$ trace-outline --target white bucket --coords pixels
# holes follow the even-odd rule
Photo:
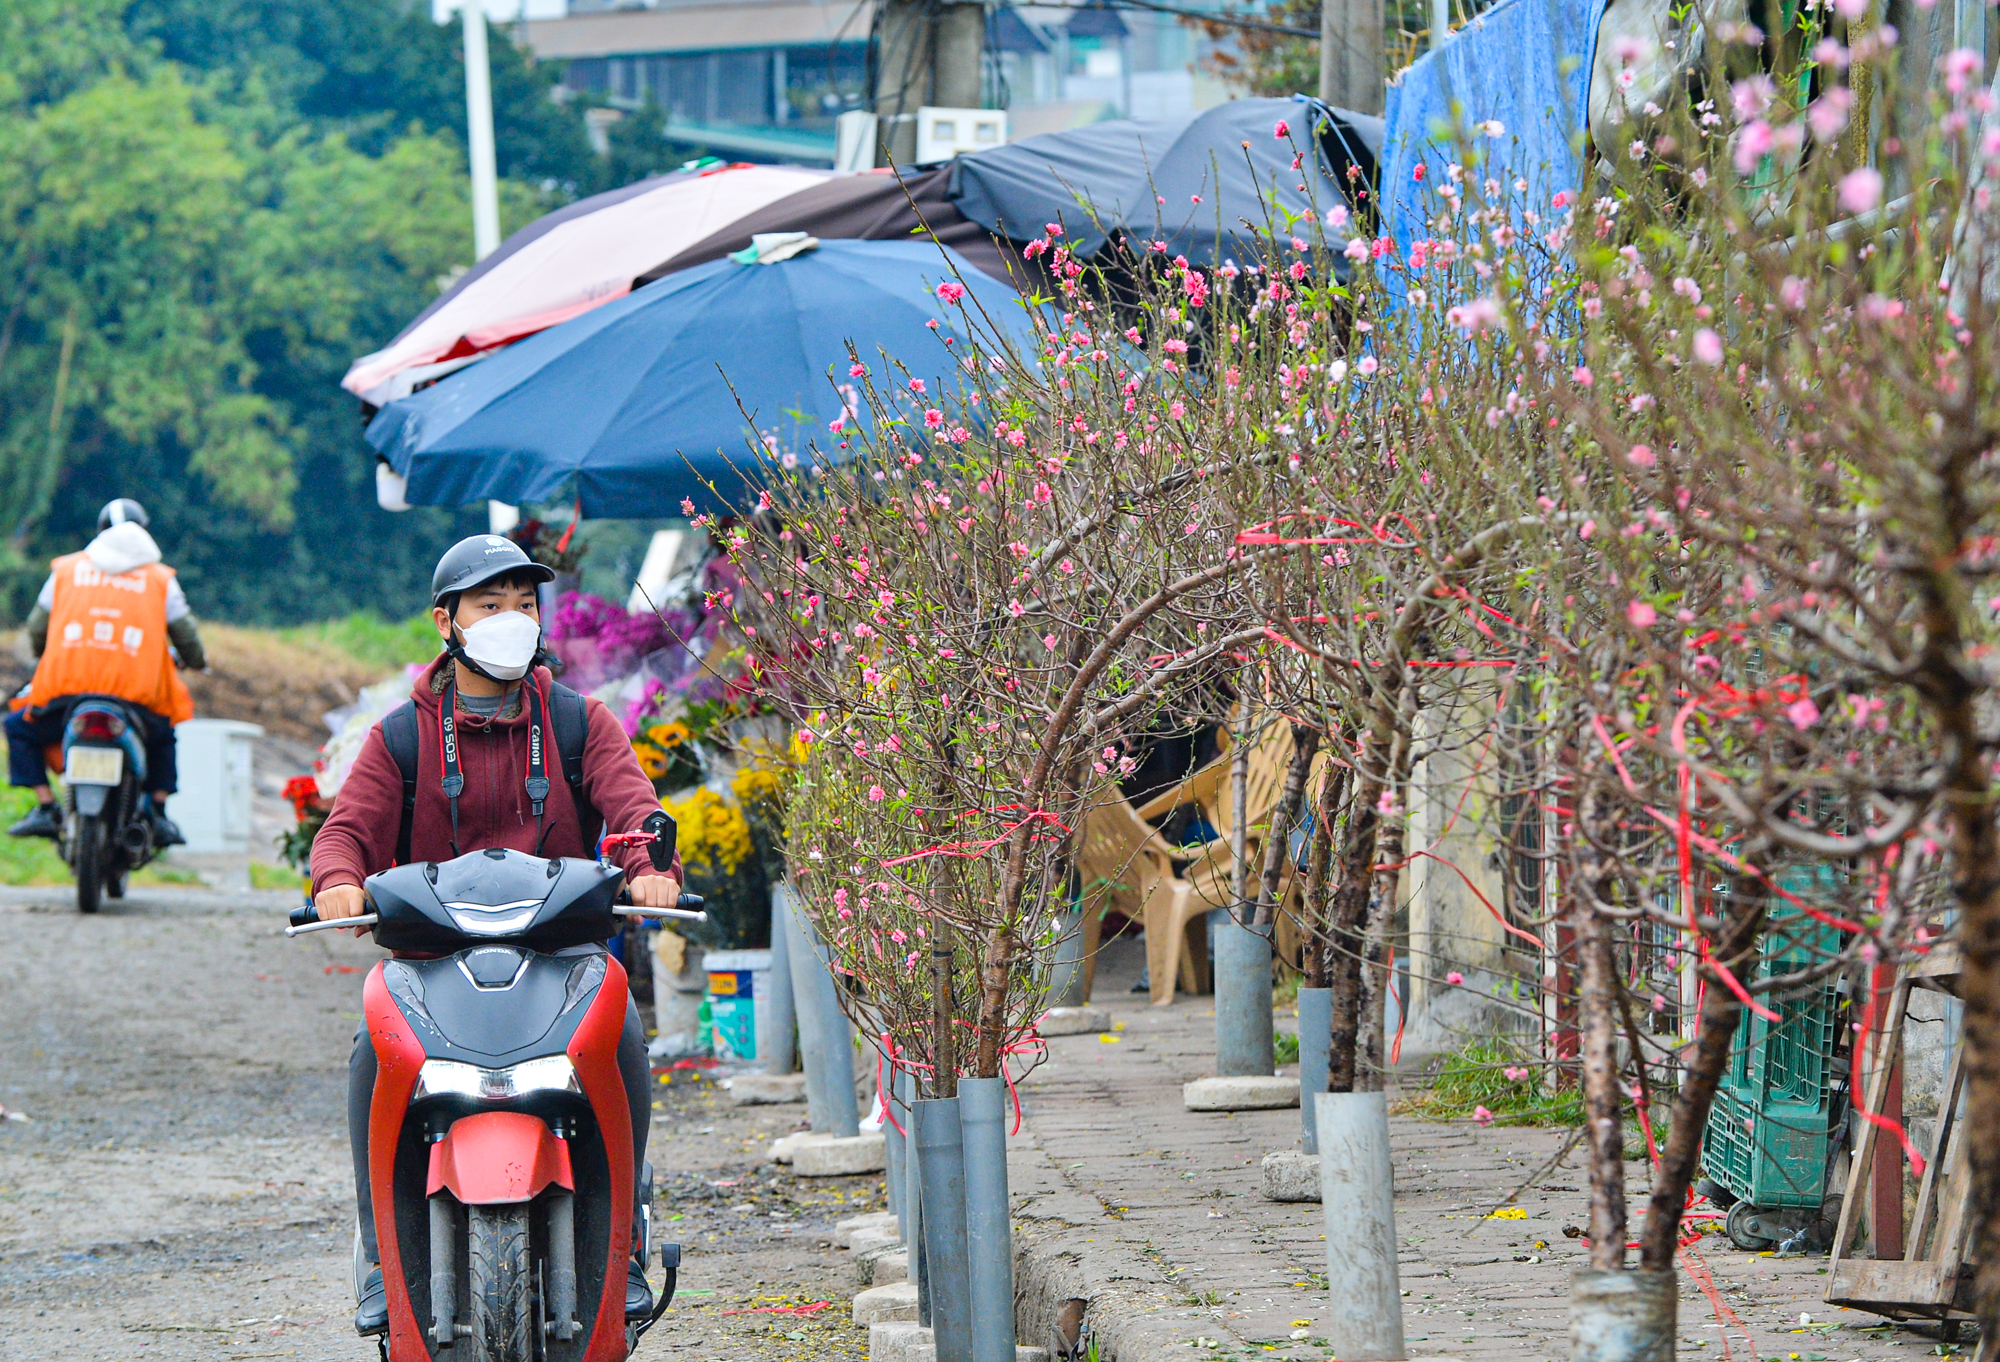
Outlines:
[[[751,1061],[759,1058],[759,1037],[769,1034],[771,1026],[771,950],[708,951],[703,959],[717,1057]]]

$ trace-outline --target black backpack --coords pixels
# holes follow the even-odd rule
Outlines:
[[[550,718],[565,778],[570,788],[586,847],[594,847],[602,830],[602,817],[589,802],[584,790],[584,754],[589,724],[586,696],[558,683],[550,683]],[[396,864],[409,864],[411,831],[418,787],[418,727],[414,700],[408,700],[384,717],[381,726],[384,742],[402,777],[403,793],[397,843]]]

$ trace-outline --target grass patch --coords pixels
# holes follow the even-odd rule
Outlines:
[[[307,882],[303,876],[287,867],[265,863],[251,862],[248,867],[249,881],[254,890],[294,890],[302,892],[307,888]]]
[[[4,828],[33,811],[36,803],[31,790],[0,786],[0,886],[60,886],[74,884],[74,878],[60,854],[56,842],[42,838],[15,838],[4,835]],[[198,886],[204,883],[196,873],[185,868],[156,862],[132,873],[131,883],[140,886]]]
[[[1274,1036],[1275,1061],[1280,1066],[1298,1062],[1300,1049],[1300,1039],[1295,1033],[1276,1032]]]
[[[398,621],[387,621],[369,612],[357,612],[342,618],[273,631],[284,641],[310,649],[335,649],[362,663],[388,672],[413,663],[428,663],[440,650],[438,635],[429,612]]]
[[[0,884],[15,886],[63,885],[73,883],[73,879],[54,842],[43,838],[16,838],[4,835],[4,828],[31,813],[37,804],[32,793],[26,789],[8,786],[0,790]]]
[[[1471,1040],[1459,1050],[1434,1060],[1425,1070],[1430,1085],[1401,1102],[1400,1113],[1437,1121],[1472,1119],[1483,1106],[1500,1125],[1573,1126],[1583,1122],[1582,1094],[1574,1089],[1551,1094],[1542,1090],[1539,1060],[1511,1038],[1496,1035]],[[1525,1077],[1508,1078],[1507,1069],[1530,1070]]]

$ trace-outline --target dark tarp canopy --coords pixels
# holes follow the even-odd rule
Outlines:
[[[662,277],[746,249],[756,234],[805,231],[823,240],[847,239],[892,241],[933,240],[953,248],[983,274],[1013,283],[1024,292],[1045,282],[1043,272],[1024,264],[1011,246],[965,216],[948,196],[951,166],[897,174],[887,170],[837,177],[788,196],[751,213],[635,278],[635,289]]]
[[[1295,216],[1346,204],[1347,163],[1371,171],[1381,135],[1381,121],[1296,97],[1235,100],[1188,117],[1154,121],[1120,120],[1039,136],[955,160],[951,166],[951,197],[964,216],[995,233],[1023,241],[1042,234],[1046,223],[1060,222],[1075,253],[1090,256],[1114,234],[1167,242],[1168,249],[1204,261],[1236,252],[1250,255],[1275,207]],[[1348,231],[1328,229],[1329,246],[1344,245]],[[1292,169],[1292,158],[1303,151],[1311,174]],[[1273,134],[1281,120],[1290,126],[1288,137]]]

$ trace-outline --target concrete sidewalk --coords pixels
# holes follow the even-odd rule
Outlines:
[[[1195,1115],[1182,1106],[1181,1083],[1213,1072],[1213,999],[1182,999],[1162,1010],[1123,990],[1119,969],[1102,969],[1093,1005],[1111,1009],[1115,1031],[1050,1040],[1050,1060],[1019,1085],[1025,1125],[1010,1147],[1024,1343],[1048,1347],[1047,1328],[1063,1298],[1083,1297],[1107,1362],[1263,1356],[1324,1360],[1331,1355],[1315,1324],[1325,1315],[1323,1225],[1317,1203],[1271,1203],[1259,1195],[1262,1156],[1300,1144],[1297,1110]],[[1575,1152],[1506,1205],[1523,1209],[1526,1219],[1485,1218],[1561,1148],[1559,1132],[1393,1119],[1392,1125],[1405,1323],[1410,1356],[1557,1362],[1568,1357],[1567,1286],[1585,1251],[1562,1231],[1587,1222],[1585,1175]],[[1718,1232],[1695,1251],[1713,1275],[1720,1312],[1731,1312],[1726,1349],[1729,1356],[1842,1362],[1938,1355],[1935,1333],[1885,1327],[1876,1317],[1823,1303],[1825,1258],[1780,1259],[1736,1251]],[[1718,1308],[1684,1273],[1679,1323],[1683,1357],[1723,1357],[1726,1345]],[[1634,1207],[1644,1205],[1645,1168],[1628,1168]]]

